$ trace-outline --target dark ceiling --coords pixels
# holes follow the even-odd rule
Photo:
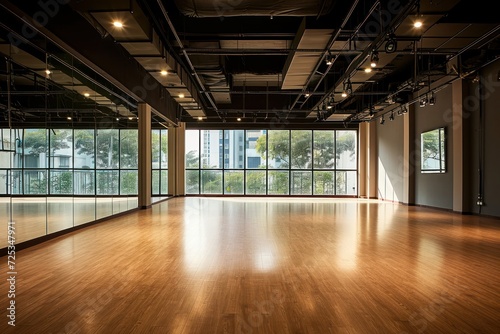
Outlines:
[[[43,121],[63,125],[69,114],[82,125],[113,118],[124,127],[134,123],[138,102],[147,102],[154,108],[156,121],[175,124],[181,121],[216,125],[256,124],[263,127],[285,122],[290,125],[345,126],[371,120],[391,111],[405,112],[408,105],[424,97],[430,99],[440,88],[458,78],[468,78],[500,55],[500,19],[489,3],[479,6],[472,0],[427,1],[299,0],[277,1],[255,0],[126,0],[93,0],[62,2],[26,2],[0,0],[0,52],[6,57],[0,68],[0,110],[3,114],[2,123],[34,125]],[[423,23],[421,29],[412,26],[418,18]],[[114,21],[122,21],[123,27],[112,26]],[[378,60],[373,68],[369,63],[374,57]],[[393,42],[394,50],[387,49]]]

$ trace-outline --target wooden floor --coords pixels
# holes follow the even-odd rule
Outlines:
[[[16,328],[7,327],[6,257],[0,258],[2,271],[0,333],[266,333],[500,333],[500,220],[474,216],[465,216],[427,209],[373,201],[346,199],[177,198],[154,205],[152,209],[135,212],[17,252]]]

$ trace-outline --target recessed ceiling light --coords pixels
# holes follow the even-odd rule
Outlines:
[[[417,28],[421,28],[423,24],[421,20],[418,20],[414,22],[414,27]]]
[[[203,117],[199,116],[198,119],[199,121],[203,120]]]
[[[364,71],[365,73],[369,73],[373,71],[372,70],[371,68],[365,68]]]
[[[89,93],[85,93],[83,94],[85,97],[89,97],[91,95]]]
[[[160,74],[163,76],[167,76],[168,72],[165,70],[161,70]]]
[[[180,95],[179,93],[179,98],[184,98],[185,96],[182,92]]]
[[[133,120],[135,118],[131,117],[128,117],[129,120]]]
[[[239,118],[238,116],[237,121],[241,121],[242,120],[240,116]]]
[[[120,21],[114,21],[113,24],[114,27],[121,28],[123,27],[123,23]]]
[[[68,115],[67,120],[72,120],[72,118],[73,117],[69,116]]]
[[[46,69],[45,72],[47,75],[51,74],[52,72],[48,69]]]
[[[347,92],[343,91],[341,95],[344,99],[345,98],[348,96]]]

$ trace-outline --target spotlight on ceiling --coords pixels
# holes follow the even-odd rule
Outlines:
[[[169,73],[165,70],[161,70],[160,73],[162,76],[167,76],[168,74]]]
[[[330,52],[326,57],[325,60],[327,66],[331,66],[333,63],[333,57]]]
[[[390,122],[391,121],[394,121],[394,111],[392,111],[389,117]]]
[[[414,23],[414,27],[417,28],[421,28],[423,24],[421,20],[419,19],[417,19]]]
[[[389,34],[385,44],[385,51],[388,53],[392,53],[396,51],[397,49],[397,42],[394,34]]]
[[[420,107],[425,107],[427,103],[427,98],[421,98],[419,103]]]
[[[433,106],[434,104],[435,106],[435,97],[433,93],[432,94],[428,101],[429,105]]]
[[[113,26],[117,28],[121,28],[123,27],[123,23],[120,21],[117,20],[113,22]]]
[[[370,64],[371,67],[373,68],[377,66],[379,59],[378,53],[377,51],[373,51],[371,55]]]

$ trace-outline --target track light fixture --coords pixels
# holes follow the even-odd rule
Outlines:
[[[385,123],[385,119],[383,115],[382,116],[380,120],[380,124],[383,125]]]
[[[419,102],[420,107],[425,107],[427,103],[427,98],[425,97],[423,98],[421,98]]]
[[[435,97],[433,93],[432,92],[431,96],[428,101],[429,105],[435,105]]]
[[[389,117],[390,122],[391,121],[394,121],[394,111],[392,111]]]
[[[388,53],[392,53],[396,51],[397,49],[397,42],[393,33],[390,33],[387,38],[386,40],[385,47],[385,51]]]
[[[378,52],[375,50],[373,50],[371,56],[370,61],[370,65],[373,69],[374,68],[377,66],[379,59]]]
[[[331,66],[333,63],[333,57],[330,52],[329,52],[325,59],[325,61],[327,66]]]
[[[347,97],[347,96],[352,94],[352,84],[350,80],[351,79],[346,79],[348,80],[344,81],[343,88],[342,96],[343,98]]]

